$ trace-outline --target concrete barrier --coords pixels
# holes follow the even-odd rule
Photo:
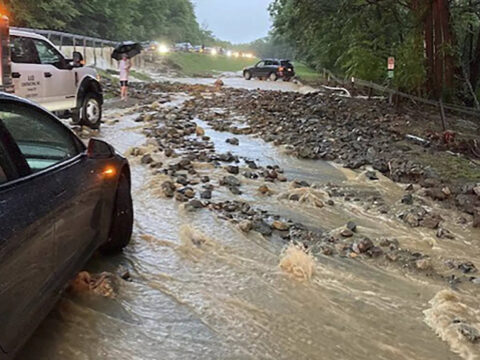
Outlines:
[[[77,51],[83,54],[86,65],[91,66],[97,67],[105,70],[109,69],[116,70],[118,69],[118,62],[110,57],[114,49],[113,47],[87,47],[75,46],[77,47],[69,46],[63,46],[59,49],[69,58],[71,58],[74,51]],[[137,69],[141,69],[145,68],[145,63],[144,54],[140,54],[132,59],[132,66]]]

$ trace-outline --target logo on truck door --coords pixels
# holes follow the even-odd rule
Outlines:
[[[30,75],[27,77],[27,81],[23,82],[20,83],[20,87],[24,88],[25,93],[26,91],[25,97],[28,98],[33,98],[38,97],[38,91],[37,87],[40,86],[40,81],[36,81],[35,79],[35,75]]]

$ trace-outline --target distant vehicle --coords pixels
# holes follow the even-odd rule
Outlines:
[[[159,44],[158,42],[154,41],[145,41],[147,42],[142,42],[141,44],[143,48],[146,52],[158,52]]]
[[[192,52],[193,51],[197,53],[203,53],[204,49],[204,47],[200,45],[195,45],[197,46],[193,46]]]
[[[191,43],[186,42],[184,43],[179,43],[175,44],[175,48],[174,46],[175,51],[184,51],[186,52],[193,51],[193,45],[192,47]]]
[[[38,34],[8,28],[8,18],[0,17],[0,52],[1,56],[0,69],[0,87],[21,97],[27,98],[43,106],[49,110],[65,116],[71,116],[74,123],[86,125],[92,128],[99,128],[101,124],[103,97],[102,89],[97,77],[97,72],[93,68],[85,67],[82,54],[74,51],[73,59],[68,59],[46,38]]]
[[[289,60],[265,59],[257,63],[255,66],[244,69],[243,75],[246,80],[250,80],[254,77],[261,79],[268,79],[272,81],[276,81],[277,79],[281,78],[285,81],[290,81],[295,75],[294,67]]]
[[[82,268],[96,250],[109,253],[120,251],[129,243],[132,231],[133,217],[129,163],[108,144],[100,140],[91,139],[87,148],[78,137],[51,113],[29,101],[10,94],[0,93],[0,319],[0,359],[11,359],[51,309],[69,280]]]

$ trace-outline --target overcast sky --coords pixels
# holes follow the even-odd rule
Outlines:
[[[214,34],[218,38],[236,43],[244,43],[252,41],[267,35],[271,24],[270,17],[267,9],[272,0],[192,0],[194,5],[198,21],[201,25],[205,23]]]

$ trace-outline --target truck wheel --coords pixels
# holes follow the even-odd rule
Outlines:
[[[250,71],[246,71],[245,70],[244,75],[245,80],[251,80],[252,76],[251,72]]]
[[[269,76],[269,79],[272,81],[277,81],[278,77],[276,73],[272,72]]]
[[[89,127],[93,129],[98,129],[101,124],[102,112],[102,108],[101,103],[97,94],[90,92],[92,93],[87,93],[83,101],[82,106],[80,110],[81,124]]]
[[[120,177],[117,189],[109,236],[107,242],[100,247],[100,251],[104,254],[118,253],[129,244],[132,234],[134,213],[132,199],[130,191],[130,185],[126,175],[123,172]]]

